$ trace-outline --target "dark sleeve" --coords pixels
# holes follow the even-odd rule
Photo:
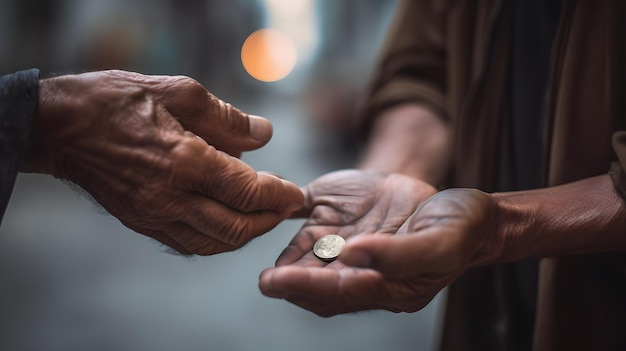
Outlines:
[[[445,14],[446,8],[440,0],[430,1],[403,0],[399,3],[385,42],[371,83],[362,103],[358,114],[360,131],[365,135],[369,133],[371,126],[381,111],[399,104],[411,102],[422,104],[430,108],[440,116],[445,117],[444,96],[445,76],[445,66],[446,62],[444,38]]]
[[[20,163],[25,151],[38,99],[39,72],[36,68],[0,77],[0,224],[3,217],[11,195]]]

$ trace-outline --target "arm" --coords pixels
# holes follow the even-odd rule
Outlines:
[[[611,252],[626,252],[626,204],[617,192],[609,177],[604,175],[559,186],[529,191],[488,194],[472,189],[449,189],[436,194],[411,216],[398,232],[411,235],[380,238],[360,238],[346,245],[341,260],[347,264],[378,269],[393,276],[409,274],[416,275],[440,266],[453,268],[455,276],[468,268],[482,265],[542,257]]]
[[[449,130],[444,121],[429,109],[418,104],[408,103],[393,107],[381,113],[374,123],[368,144],[363,158],[358,167],[362,169],[380,170],[385,172],[402,174],[423,180],[430,184],[440,185],[444,182],[449,160]]]
[[[374,169],[403,174],[426,180],[431,184],[438,185],[442,183],[448,168],[449,140],[444,100],[445,88],[445,48],[444,44],[445,8],[439,1],[403,1],[399,5],[376,71],[360,114],[362,131],[368,136],[368,146],[359,168],[366,169]]]
[[[496,234],[494,241],[501,242],[501,253],[494,259],[499,262],[511,261],[531,257],[538,257],[605,252],[626,252],[626,176],[624,170],[626,166],[626,131],[615,132],[613,139],[613,148],[618,159],[612,166],[608,175],[599,176],[563,185],[536,190],[504,193],[496,193],[492,195],[499,217]]]
[[[474,189],[446,189],[426,198],[423,184],[412,184],[407,176],[399,183],[397,174],[387,174],[367,185],[369,200],[364,196],[351,196],[345,199],[341,189],[357,189],[367,172],[347,177],[348,185],[321,178],[306,187],[306,208],[312,209],[312,214],[277,261],[276,267],[267,269],[261,274],[259,285],[263,293],[271,297],[281,298],[323,316],[373,309],[384,309],[396,312],[410,312],[420,310],[441,290],[469,268],[500,262],[508,262],[525,258],[611,252],[626,253],[626,176],[626,133],[621,132],[614,139],[614,148],[621,162],[612,174],[595,177],[564,185],[531,191],[490,194]],[[405,111],[396,115],[390,105],[376,104],[377,99],[370,99],[371,113],[365,115],[373,128],[371,143],[362,166],[395,171],[402,170],[415,147],[383,149],[384,145],[420,145],[419,141],[409,139],[411,127],[419,119],[406,117],[417,111],[416,104],[436,115],[444,116],[429,88],[437,85],[423,85],[410,91],[422,91],[421,97],[400,100],[380,98]],[[337,261],[328,263],[317,260],[311,251],[314,241],[330,231],[349,238]],[[425,177],[430,163],[417,160],[405,173]],[[391,205],[361,206],[369,201],[381,203],[380,198],[390,198],[389,204],[397,204],[407,193],[411,200],[395,208]],[[399,88],[378,96],[400,94],[403,90]],[[399,74],[410,75],[420,70],[399,70]],[[415,207],[408,215],[407,206]],[[398,87],[407,82],[399,79]],[[402,223],[397,229],[391,224]]]
[[[499,218],[497,222],[498,233],[495,241],[501,242],[500,253],[493,259],[498,262],[514,261],[532,257],[540,257],[591,253],[626,252],[626,204],[617,191],[608,175],[591,178],[560,186],[531,191],[493,194]]]
[[[474,189],[448,189],[435,194],[422,203],[409,202],[416,209],[407,215],[406,206],[378,208],[370,207],[352,217],[374,228],[379,228],[392,219],[401,225],[391,233],[356,227],[354,221],[343,223],[349,217],[345,215],[329,215],[329,203],[340,214],[345,201],[326,183],[311,185],[325,190],[326,196],[316,196],[324,201],[315,207],[315,221],[308,221],[280,257],[275,268],[270,268],[262,273],[259,284],[265,295],[284,299],[323,316],[373,309],[410,312],[424,308],[436,294],[469,268],[500,262],[509,262],[526,258],[612,252],[626,253],[626,204],[607,174],[555,187],[529,191],[490,194]],[[310,250],[315,239],[327,234],[323,230],[334,225],[338,227],[335,231],[349,238],[337,261],[327,264],[315,259]],[[378,198],[403,197],[409,190],[413,199],[423,196],[416,189],[424,189],[418,183],[409,188],[411,178],[404,178],[404,186],[391,180],[399,175],[389,175],[366,188]],[[357,184],[363,181],[353,174],[349,179]],[[346,208],[359,208],[357,198],[349,197],[357,203]]]
[[[187,77],[151,76],[121,71],[103,71],[45,79],[40,82],[39,98],[26,155],[22,161],[20,171],[50,174],[77,184],[127,227],[157,240],[182,253],[207,255],[239,248],[253,238],[270,230],[303,203],[302,193],[294,184],[267,174],[257,172],[237,158],[244,151],[259,148],[269,141],[272,131],[271,125],[267,120],[245,114],[207,92],[199,83]]]
[[[614,134],[613,144],[618,160],[609,174],[539,190],[489,194],[475,189],[450,189],[439,192],[425,199],[424,184],[414,184],[405,176],[400,184],[397,174],[379,175],[374,184],[365,184],[369,197],[352,195],[344,199],[340,189],[358,189],[368,172],[349,175],[346,179],[350,184],[343,184],[332,178],[321,178],[306,187],[307,200],[304,206],[314,212],[276,262],[278,267],[266,269],[261,275],[259,285],[263,293],[271,297],[281,298],[323,316],[373,309],[410,312],[419,310],[428,304],[435,295],[469,268],[496,263],[543,257],[614,252],[626,253],[626,139],[625,131]],[[349,238],[337,261],[328,264],[317,259],[310,251],[316,239],[328,233],[329,229]],[[365,206],[370,201],[383,206]],[[407,193],[411,201],[399,201],[395,198],[406,199]],[[393,199],[385,204],[383,198]],[[394,223],[402,223],[396,230]],[[405,210],[414,207],[410,214]]]

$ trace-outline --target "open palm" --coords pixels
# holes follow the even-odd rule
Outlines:
[[[295,265],[319,267],[325,266],[329,263],[320,260],[312,252],[313,246],[318,239],[327,234],[338,234],[346,239],[359,235],[386,234],[394,234],[423,201],[435,193],[436,189],[423,181],[397,174],[390,174],[374,171],[345,170],[329,173],[315,180],[304,189],[305,205],[294,217],[307,217],[306,221],[291,242],[283,251],[275,265]],[[329,265],[341,265],[337,262]]]
[[[308,186],[305,192],[310,216],[296,236],[280,256],[275,267],[261,273],[259,287],[265,295],[286,300],[321,316],[328,316],[366,310],[383,309],[395,312],[414,312],[426,306],[439,291],[448,285],[468,268],[493,262],[500,251],[502,241],[497,239],[497,216],[491,195],[474,189],[450,189],[435,193],[435,189],[417,180],[398,175],[353,171],[343,171],[323,176]],[[348,240],[337,261],[328,263],[316,258],[311,251],[316,239],[330,233],[337,233]]]

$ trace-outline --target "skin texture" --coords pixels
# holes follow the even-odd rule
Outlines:
[[[271,124],[265,119],[245,114],[207,92],[199,83],[189,77],[149,76],[122,71],[103,71],[41,80],[39,100],[28,152],[20,171],[45,173],[73,182],[86,191],[109,212],[131,229],[153,238],[183,254],[208,255],[236,249],[269,230],[302,206],[303,196],[299,188],[291,183],[268,174],[257,172],[238,159],[242,152],[259,148],[270,140],[272,132]]]
[[[495,263],[542,257],[601,252],[626,252],[626,241],[622,238],[626,229],[626,206],[607,174],[560,186],[530,191],[488,194],[475,189],[449,189],[437,192],[432,185],[445,184],[445,176],[448,171],[450,139],[446,123],[427,108],[414,104],[404,104],[386,110],[376,119],[365,154],[359,165],[363,170],[339,171],[322,176],[305,187],[305,207],[294,215],[308,219],[277,260],[276,266],[262,271],[258,285],[265,295],[286,300],[324,317],[366,310],[383,309],[395,312],[414,312],[426,306],[439,291],[451,283],[468,268]],[[348,240],[336,262],[326,263],[313,256],[312,248],[317,238],[335,232]]]
[[[395,312],[413,312],[421,309],[440,291],[470,267],[529,258],[599,252],[626,252],[626,240],[622,237],[626,229],[626,204],[615,190],[608,174],[560,186],[530,191],[489,194],[473,189],[449,189],[435,193],[427,184],[409,177],[365,171],[350,171],[327,174],[307,186],[305,207],[312,210],[309,218],[277,260],[276,267],[267,269],[260,276],[259,288],[266,296],[284,299],[321,316],[326,316],[373,309],[383,309]],[[311,252],[314,241],[321,235],[336,232],[348,239],[337,261],[328,264],[314,258]]]
[[[397,310],[398,306],[387,305],[386,294],[397,288],[404,289],[394,282],[388,284],[380,273],[372,270],[353,269],[339,260],[328,263],[317,258],[312,251],[315,241],[326,234],[339,234],[350,242],[352,238],[364,236],[371,237],[386,237],[398,232],[406,220],[417,208],[421,202],[437,191],[431,186],[418,180],[398,174],[389,175],[378,171],[368,171],[346,170],[327,174],[308,185],[305,190],[306,200],[304,209],[295,215],[309,217],[298,233],[281,254],[276,263],[277,268],[266,269],[260,276],[260,288],[265,295],[285,299],[299,306],[324,316],[369,309],[382,308]]]
[[[374,122],[363,159],[360,162],[358,168],[384,171],[390,173],[397,173],[413,177],[435,185],[441,185],[449,168],[450,158],[450,137],[447,123],[428,108],[413,103],[397,105],[384,111]]]

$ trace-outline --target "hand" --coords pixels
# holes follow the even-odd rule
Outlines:
[[[304,207],[292,216],[308,218],[299,232],[281,254],[276,263],[278,266],[292,264],[318,266],[326,266],[312,252],[313,245],[319,238],[327,234],[338,234],[347,239],[355,235],[378,233],[393,234],[423,201],[436,192],[432,186],[410,177],[374,171],[345,170],[330,173],[318,178],[304,189],[305,199]]]
[[[326,316],[372,309],[384,309],[396,312],[412,312],[423,308],[436,294],[470,266],[490,262],[499,251],[501,241],[493,240],[496,226],[492,213],[494,204],[490,196],[477,190],[453,189],[435,193],[435,189],[413,178],[369,172],[343,171],[322,176],[306,188],[305,208],[312,209],[311,216],[277,260],[277,267],[267,269],[261,274],[259,285],[264,294],[271,297],[282,298],[322,316]],[[338,260],[328,264],[315,257],[311,250],[317,239],[328,233],[337,233],[348,240]]]
[[[264,173],[258,173],[237,158],[244,151],[259,148],[269,141],[272,132],[270,122],[259,117],[248,116],[210,94],[195,80],[185,77],[149,76],[121,71],[106,71],[75,75],[70,75],[41,81],[38,110],[35,119],[28,154],[22,166],[22,171],[47,173],[74,182],[86,191],[107,210],[129,228],[153,238],[184,254],[207,255],[239,248],[253,238],[268,231],[301,206],[303,199],[301,192],[294,184]]]

